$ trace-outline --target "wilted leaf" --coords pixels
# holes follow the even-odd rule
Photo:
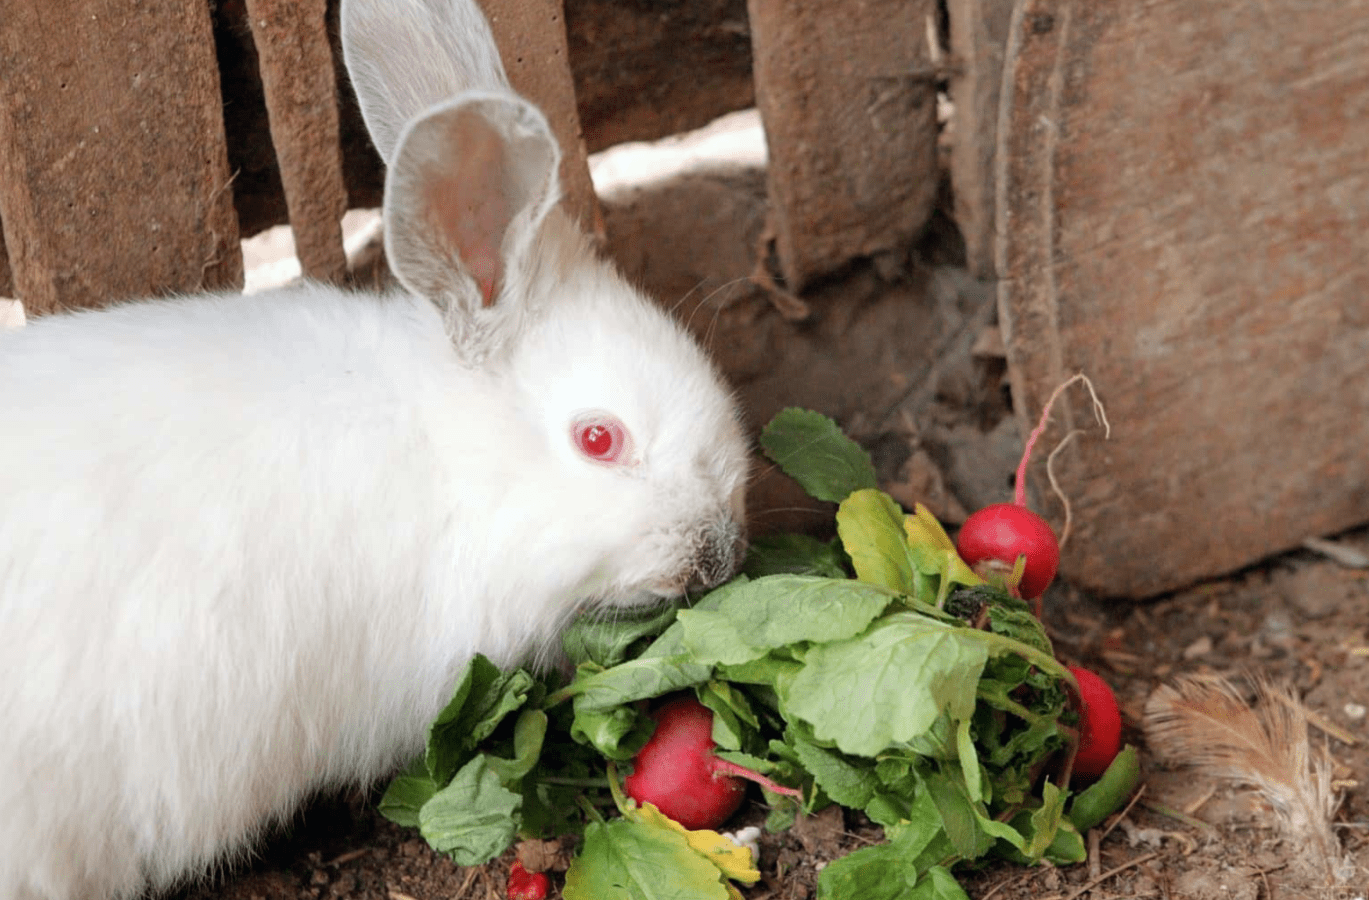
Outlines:
[[[716,865],[696,852],[683,834],[666,827],[651,827],[640,822],[624,818],[592,823],[586,829],[583,846],[567,873],[563,891],[564,900],[728,900],[729,894]]]
[[[904,593],[915,592],[914,574],[915,570],[904,531],[904,514],[896,502],[881,492],[873,489],[854,492],[843,501],[837,512],[837,529],[845,550],[850,557],[858,579]]]
[[[909,741],[931,728],[944,709],[955,719],[968,718],[974,710],[976,685],[989,654],[969,630],[946,625],[915,613],[898,613],[884,617],[865,634],[856,638],[816,645],[809,650],[805,665],[788,684],[781,697],[785,711],[810,723],[818,740],[829,741],[846,753],[873,757],[891,745]]]
[[[450,783],[425,803],[419,813],[419,830],[433,848],[450,856],[459,866],[480,865],[496,857],[511,845],[518,827],[518,814],[523,797],[503,787],[483,756],[476,756],[457,773]]]
[[[703,829],[691,830],[665,816],[654,804],[646,803],[629,813],[629,817],[649,827],[667,828],[684,835],[691,849],[713,863],[724,877],[750,884],[759,880],[760,874],[756,867],[750,850],[737,844],[730,839],[715,831]]]

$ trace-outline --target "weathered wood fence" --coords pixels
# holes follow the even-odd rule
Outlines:
[[[1075,529],[1063,570],[1078,583],[1113,594],[1152,595],[1369,519],[1369,58],[1369,0],[1122,4],[1082,0],[740,0],[487,0],[514,85],[546,108],[565,146],[566,203],[591,230],[602,227],[585,154],[615,143],[671,135],[739,107],[759,106],[769,139],[767,223],[755,273],[778,297],[768,329],[800,333],[830,311],[809,306],[810,291],[861,261],[905,256],[931,215],[948,167],[969,271],[995,281],[1017,414],[1027,424],[1054,385],[1081,370],[1099,386],[1114,428],[1111,441],[1081,440],[1061,462],[1061,476],[1074,499]],[[240,238],[288,219],[307,275],[342,278],[341,211],[378,204],[382,171],[362,128],[336,49],[336,0],[64,0],[0,0],[0,295],[21,296],[32,316],[135,296],[241,285]],[[936,91],[948,81],[954,108],[949,165],[940,154]],[[1088,405],[1074,397],[1060,410],[1053,439],[1089,422]],[[951,55],[942,59],[929,38],[948,24]]]

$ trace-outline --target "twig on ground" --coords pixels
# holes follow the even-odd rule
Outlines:
[[[1126,806],[1119,813],[1112,817],[1111,821],[1103,832],[1100,837],[1100,841],[1106,839],[1111,833],[1129,814],[1132,808],[1140,801],[1146,790],[1146,784],[1142,783],[1130,799]]]
[[[1213,825],[1181,811],[1161,803],[1149,800],[1142,800],[1144,806],[1157,814],[1171,818],[1191,827],[1206,832],[1212,832],[1216,830]]]
[[[1108,870],[1096,878],[1092,878],[1069,894],[1064,896],[1063,900],[1074,900],[1100,884],[1123,872],[1156,858],[1161,854],[1157,852],[1151,852]]]
[[[1005,879],[1001,881],[980,898],[980,900],[989,900],[1009,886],[1015,886],[1033,877],[1037,873],[1033,872],[1029,872],[1016,878]]]

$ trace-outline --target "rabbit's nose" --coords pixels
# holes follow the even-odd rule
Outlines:
[[[730,519],[705,530],[694,560],[693,571],[688,586],[689,591],[709,589],[723,583],[734,575],[744,559],[748,545],[744,530],[737,521]]]

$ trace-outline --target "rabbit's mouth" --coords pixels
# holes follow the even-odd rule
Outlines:
[[[707,590],[728,581],[739,569],[745,557],[748,545],[744,530],[735,522],[730,521],[715,535],[710,535],[697,554],[686,586],[686,590]]]
[[[687,593],[707,590],[724,583],[738,571],[745,556],[748,544],[744,530],[736,520],[727,519],[708,523],[696,529],[684,543],[688,551],[683,563],[671,576],[649,584],[647,589],[661,597],[677,597]]]

